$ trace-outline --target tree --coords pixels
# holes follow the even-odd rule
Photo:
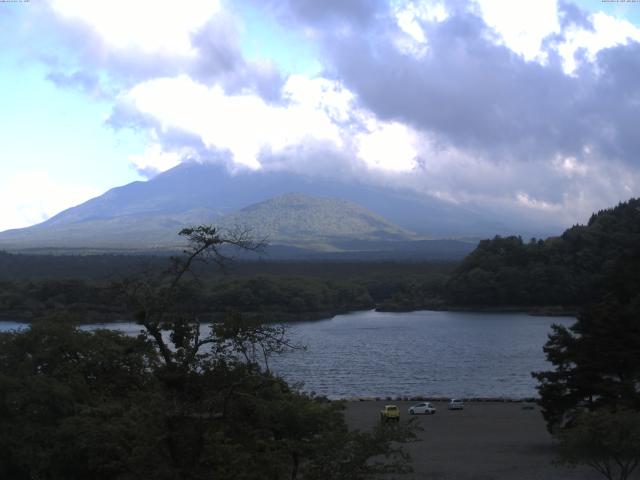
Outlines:
[[[66,479],[97,478],[144,478],[143,472],[154,478],[163,478],[158,469],[165,451],[155,448],[162,436],[161,425],[163,404],[155,377],[149,374],[156,364],[157,353],[149,343],[111,331],[86,332],[59,321],[38,323],[21,333],[4,333],[0,336],[0,477],[18,480],[38,478]]]
[[[538,388],[545,418],[550,431],[569,423],[586,409],[593,410],[604,407],[640,410],[640,394],[636,388],[640,381],[640,274],[640,255],[633,253],[622,258],[617,264],[613,274],[608,279],[609,290],[599,302],[583,308],[576,323],[569,328],[555,325],[544,350],[548,359],[555,367],[554,371],[537,372],[532,375],[540,381]]]
[[[595,412],[582,413],[577,419],[576,425],[557,434],[558,443],[557,456],[558,463],[574,467],[581,464],[589,466],[599,472],[609,480],[626,480],[630,477],[640,462],[640,413],[635,411],[623,410],[616,411],[603,410]]]
[[[183,286],[186,275],[192,275],[197,280],[193,268],[195,263],[200,262],[212,261],[223,270],[230,258],[228,253],[223,250],[230,247],[246,251],[260,251],[265,245],[264,241],[254,241],[247,230],[236,230],[224,234],[212,226],[197,226],[181,230],[179,234],[187,239],[188,245],[182,257],[171,257],[169,269],[159,276],[140,275],[124,280],[118,287],[123,291],[129,307],[137,320],[144,328],[144,335],[154,342],[168,371],[189,371],[193,369],[198,360],[199,353],[202,348],[217,342],[213,329],[207,338],[201,338],[201,325],[198,319],[188,307],[189,293]],[[168,337],[162,332],[169,332]]]
[[[407,457],[397,445],[412,438],[414,428],[411,424],[365,433],[348,431],[344,421],[343,404],[300,393],[268,369],[268,357],[290,348],[284,329],[231,314],[224,322],[203,326],[189,310],[189,289],[184,285],[196,262],[207,257],[222,267],[227,258],[227,245],[251,250],[260,247],[245,234],[225,236],[212,227],[197,227],[180,232],[191,242],[183,257],[171,260],[171,268],[161,276],[145,275],[120,283],[125,297],[144,330],[136,339],[111,331],[84,332],[73,326],[56,323],[43,323],[23,332],[0,335],[0,477],[21,480],[36,478],[81,480],[86,478],[127,480],[153,478],[161,480],[231,478],[240,480],[362,478],[370,474],[408,471]]]
[[[635,244],[633,249],[628,251],[614,264],[613,272],[607,279],[608,290],[599,301],[583,309],[574,325],[569,328],[555,325],[544,350],[556,370],[532,374],[539,380],[540,401],[548,429],[558,441],[558,458],[561,463],[572,465],[583,464],[591,466],[607,478],[624,480],[630,476],[640,462],[640,393],[637,387],[640,383],[640,252]]]

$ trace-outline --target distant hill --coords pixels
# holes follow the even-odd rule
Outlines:
[[[232,175],[223,166],[186,162],[145,182],[136,182],[112,189],[100,196],[64,211],[42,223],[31,227],[0,232],[0,248],[12,251],[49,251],[53,252],[82,250],[86,252],[121,251],[155,251],[179,248],[181,243],[176,233],[183,227],[195,224],[217,224],[226,216],[225,222],[256,220],[264,215],[271,219],[267,211],[276,204],[260,205],[260,214],[240,210],[295,191],[311,197],[342,199],[369,211],[369,224],[379,221],[380,230],[360,230],[353,216],[347,227],[366,235],[357,239],[368,242],[410,240],[412,231],[423,237],[440,238],[480,237],[494,234],[525,233],[525,229],[504,222],[493,215],[467,209],[410,191],[361,183],[355,180],[341,181],[286,172],[245,172]],[[350,242],[349,248],[344,244],[336,249],[353,251],[355,236],[332,235],[343,221],[327,220],[341,209],[336,207],[328,217],[329,208],[326,204],[313,218],[315,222],[322,221],[325,232],[319,243],[320,250],[336,247],[336,242]],[[298,245],[306,234],[304,248],[316,249],[309,240],[309,234],[297,232],[295,242],[285,242],[287,234],[284,224],[279,224],[272,237],[289,246]],[[301,229],[313,230],[303,226],[304,215],[296,217]],[[260,226],[271,232],[264,219]],[[367,251],[380,249],[374,245],[368,245]],[[346,209],[355,215],[353,207]]]
[[[273,244],[303,247],[321,251],[352,250],[357,249],[355,243],[350,249],[345,242],[372,241],[381,241],[385,242],[417,240],[416,234],[400,227],[356,204],[338,199],[320,198],[298,193],[291,193],[249,206],[236,213],[223,216],[218,223],[224,227],[242,226],[246,224],[257,237],[265,237]]]
[[[473,249],[475,242],[468,240],[429,240],[394,224],[382,217],[352,202],[336,199],[315,197],[298,193],[291,193],[248,206],[234,213],[220,216],[211,210],[203,209],[171,214],[130,212],[125,215],[101,218],[97,216],[80,219],[71,211],[63,221],[59,218],[27,229],[13,230],[0,234],[0,247],[5,246],[8,251],[46,253],[166,253],[183,248],[183,240],[177,234],[182,228],[201,223],[212,223],[223,230],[248,229],[253,237],[267,240],[269,245],[264,254],[267,258],[284,259],[382,260],[386,259],[459,260]],[[256,259],[256,254],[239,254],[246,259]]]
[[[355,203],[375,213],[404,228],[420,234],[441,237],[474,236],[513,232],[513,229],[502,223],[492,215],[459,207],[455,205],[405,190],[396,189],[382,185],[375,186],[352,180],[342,181],[287,172],[267,171],[248,171],[232,175],[221,165],[193,163],[181,164],[145,182],[140,181],[112,189],[104,194],[62,212],[39,225],[48,229],[59,226],[85,222],[119,218],[133,219],[166,217],[173,220],[180,220],[183,216],[213,219],[238,211],[250,205],[293,192],[325,198],[336,198]]]
[[[587,225],[577,225],[567,230],[560,236],[541,240],[525,242],[519,237],[496,237],[490,240],[483,240],[452,274],[445,289],[448,303],[462,305],[582,305],[591,301],[602,291],[615,271],[624,269],[629,260],[640,256],[640,199],[632,199],[613,208],[600,211],[592,216]]]

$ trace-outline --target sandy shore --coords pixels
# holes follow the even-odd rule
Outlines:
[[[415,474],[400,478],[428,480],[543,480],[568,479],[595,480],[603,477],[587,468],[573,470],[553,465],[552,439],[546,430],[544,421],[537,405],[533,410],[524,410],[521,403],[483,402],[466,403],[463,411],[448,411],[445,402],[432,402],[438,411],[435,415],[417,416],[417,421],[424,430],[419,433],[419,441],[405,445],[412,457]],[[378,422],[378,413],[384,404],[392,403],[401,407],[401,421],[407,421],[410,417],[406,409],[415,402],[354,401],[347,404],[346,418],[350,428],[364,430],[371,428]]]

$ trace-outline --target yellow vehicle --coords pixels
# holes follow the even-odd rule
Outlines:
[[[380,412],[380,420],[384,422],[391,421],[399,421],[400,417],[400,409],[395,405],[385,405],[383,409]]]

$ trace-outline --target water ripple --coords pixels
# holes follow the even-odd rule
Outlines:
[[[272,361],[272,367],[287,380],[304,383],[304,389],[335,398],[361,396],[374,396],[493,397],[519,398],[536,396],[535,383],[529,372],[549,369],[542,350],[553,323],[569,325],[575,320],[568,317],[556,318],[534,317],[523,314],[495,314],[462,312],[434,312],[386,313],[367,311],[338,316],[329,320],[292,324],[292,335],[297,342],[306,344],[308,350],[292,352]]]

